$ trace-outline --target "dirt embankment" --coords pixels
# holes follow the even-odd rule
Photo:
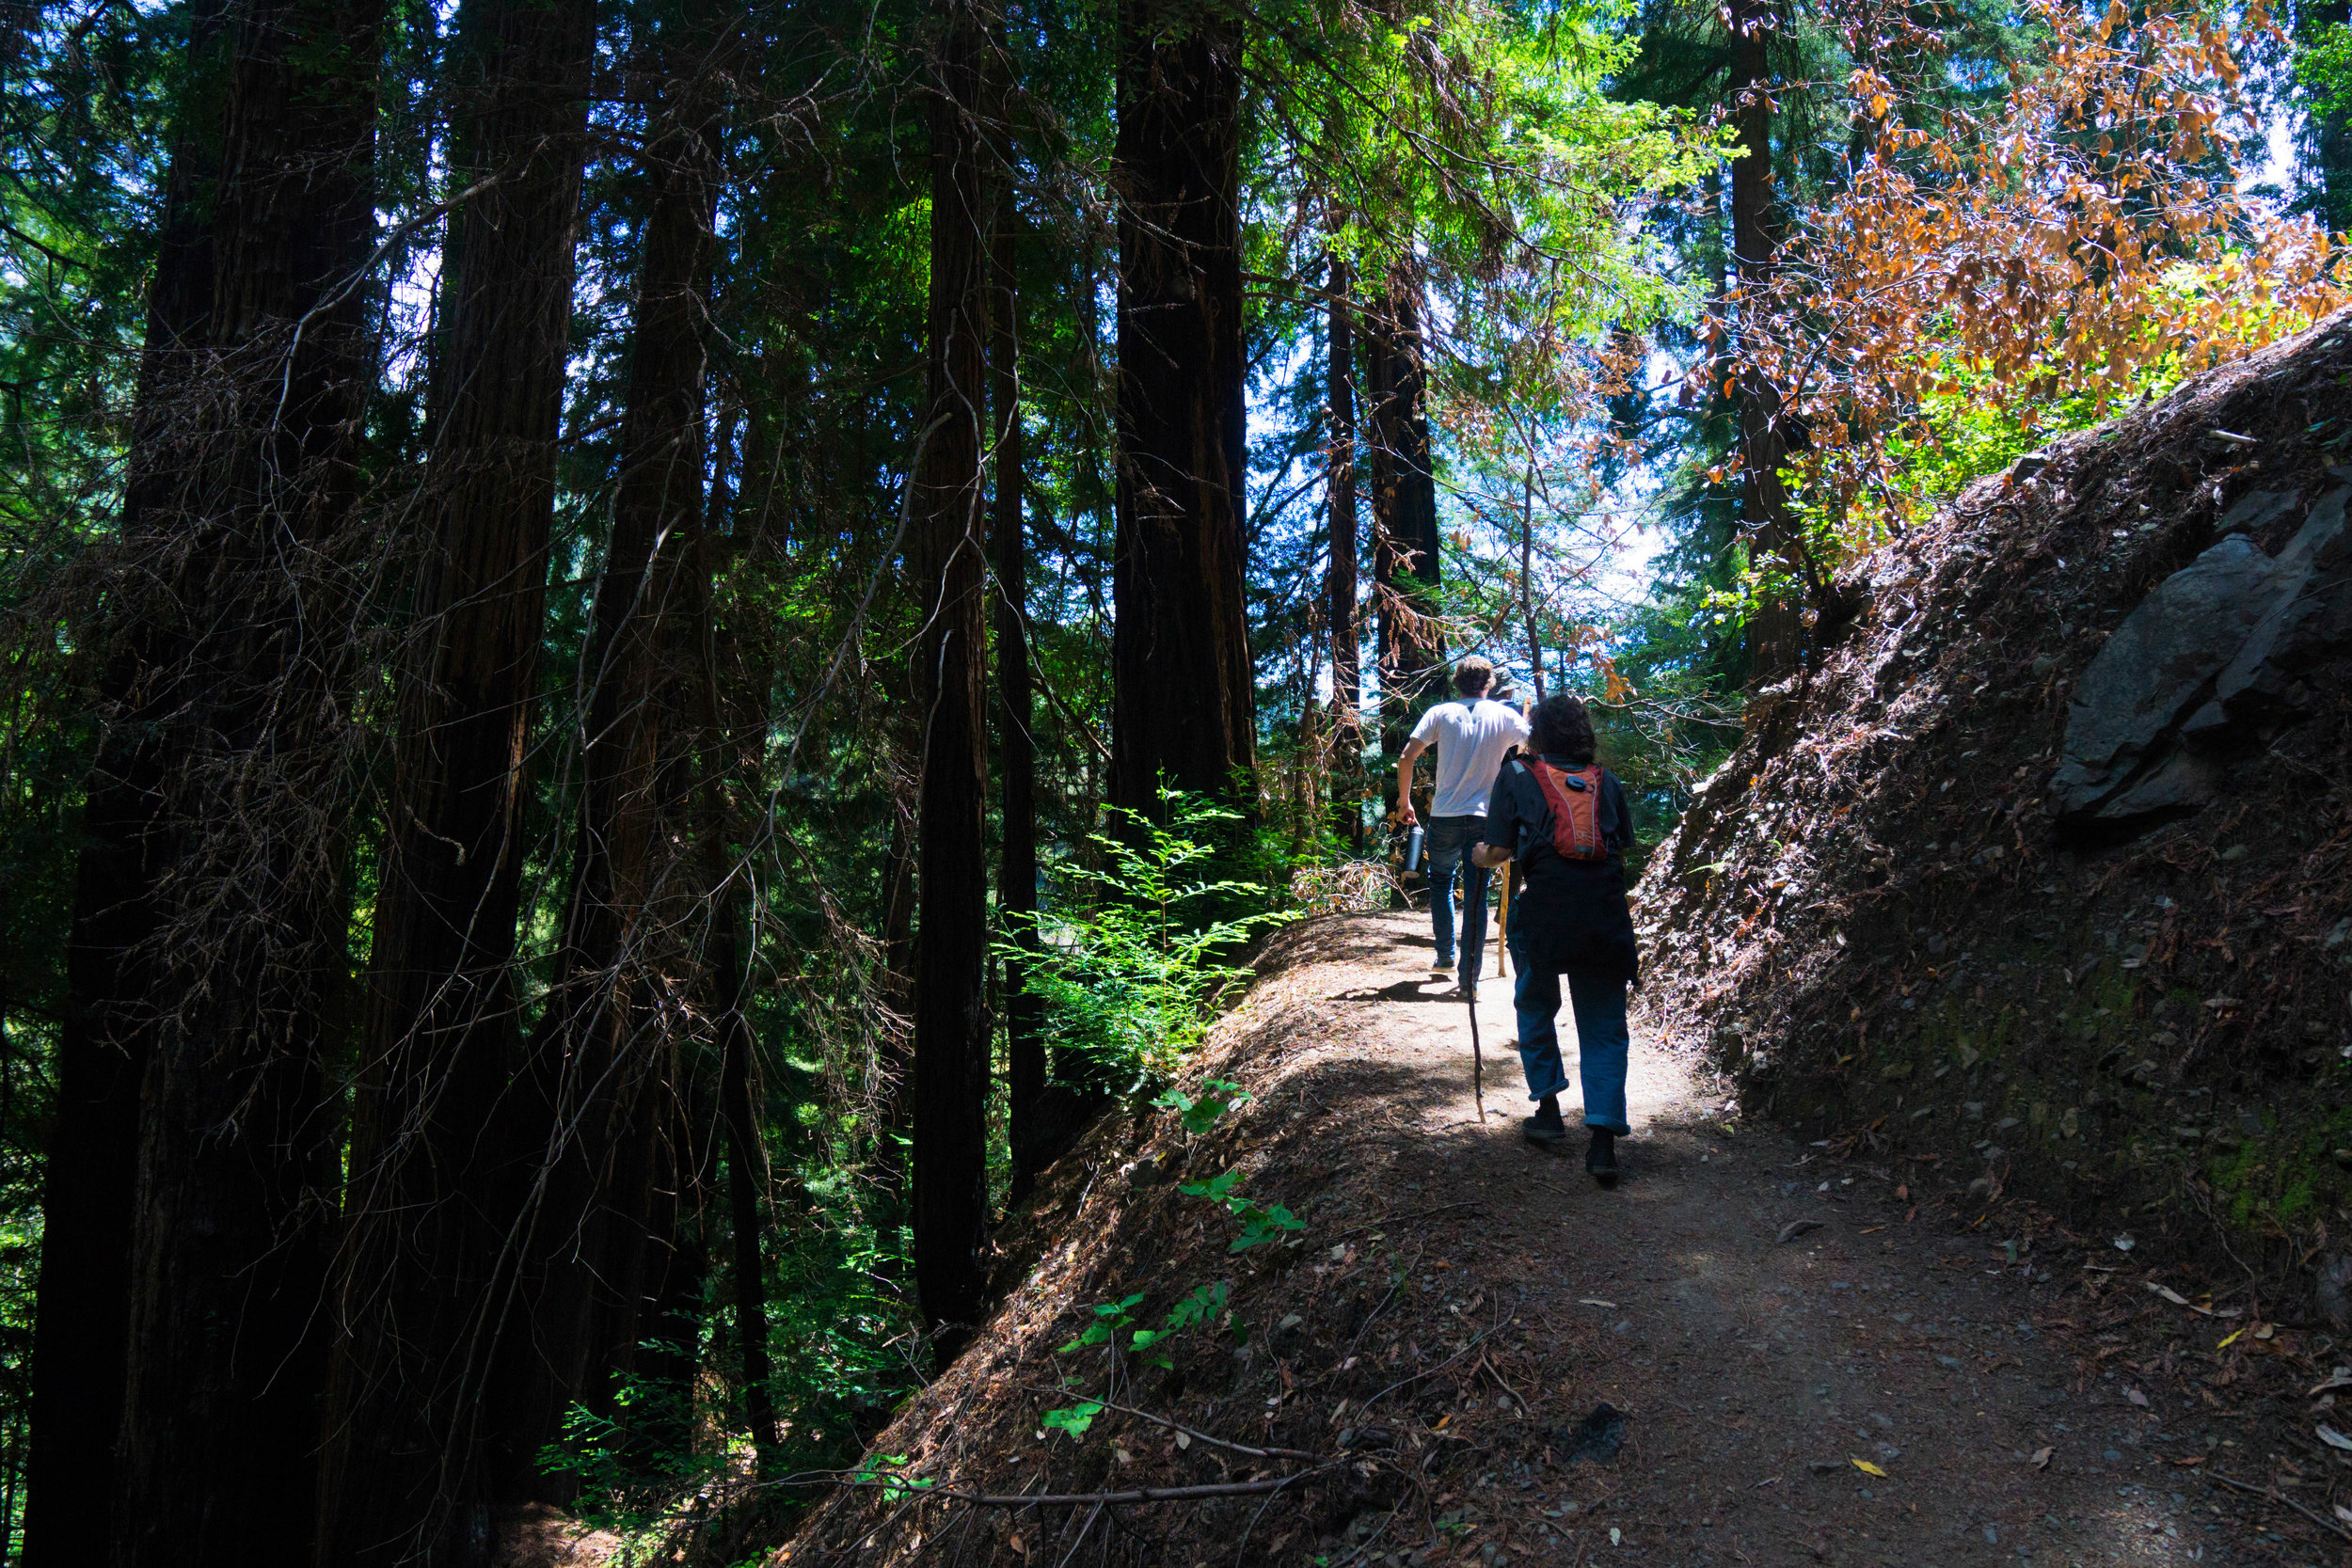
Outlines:
[[[2352,466],[2352,326],[2341,316],[2101,429],[2070,437],[1967,490],[1930,526],[1876,552],[1847,582],[1860,614],[1820,667],[1756,701],[1746,738],[1653,862],[1640,901],[1662,1026],[1736,1073],[1745,1107],[1880,1158],[1980,1211],[2026,1201],[2137,1268],[2169,1264],[2229,1288],[2240,1307],[2344,1335],[2352,1277],[2352,543],[2343,523]]]
[[[1642,1562],[1667,1564],[2322,1563],[2332,1560],[2323,1489],[2297,1494],[2321,1522],[2204,1479],[2278,1474],[2267,1429],[2185,1387],[2157,1330],[2203,1320],[2014,1231],[1969,1230],[1884,1166],[1726,1119],[1722,1087],[1637,1036],[1622,1187],[1602,1193],[1570,1158],[1528,1148],[1505,984],[1485,988],[1486,1116],[1474,1099],[1469,1014],[1425,974],[1431,942],[1421,916],[1341,916],[1283,932],[1250,999],[1213,1037],[1197,1079],[1235,1079],[1256,1098],[1194,1134],[1168,1110],[1112,1117],[1056,1168],[1007,1245],[1004,1307],[973,1344],[876,1439],[864,1483],[833,1490],[769,1563],[1342,1568]],[[1181,1303],[1223,1286],[1222,1316],[1126,1354],[1072,1342],[1120,1316],[1156,1329]],[[1237,1253],[1248,1218],[1183,1187],[1242,1172],[1229,1196],[1287,1210],[1306,1227]],[[1057,1430],[1053,1413],[1099,1406],[1082,1435]]]

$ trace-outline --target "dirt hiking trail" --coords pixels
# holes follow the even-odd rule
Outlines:
[[[1636,1028],[1620,1186],[1604,1192],[1581,1170],[1582,1134],[1556,1154],[1528,1147],[1508,982],[1488,974],[1481,989],[1486,1117],[1477,1119],[1466,1006],[1432,975],[1425,915],[1331,917],[1284,934],[1267,977],[1211,1042],[1208,1073],[1238,1079],[1258,1097],[1211,1140],[1186,1140],[1164,1112],[1097,1134],[1031,1212],[1053,1240],[1007,1260],[1024,1278],[994,1324],[874,1446],[940,1484],[1026,1495],[1248,1481],[1327,1455],[1337,1470],[1261,1497],[1140,1506],[984,1509],[846,1493],[818,1510],[780,1560],[1185,1564],[1669,1563],[2052,1564],[2347,1561],[2344,1542],[2277,1500],[2231,1493],[2213,1473],[2267,1481],[2274,1457],[2210,1399],[2130,1370],[2163,1348],[2115,1331],[2149,1308],[2093,1272],[2125,1261],[1957,1227],[1889,1171],[1737,1119],[1717,1089]],[[1105,1384],[1089,1357],[1058,1353],[1094,1303],[1146,1291],[1147,1309],[1220,1265],[1233,1276],[1235,1312],[1266,1329],[1248,1347],[1194,1345],[1174,1369]],[[1221,1263],[1230,1224],[1176,1185],[1230,1168],[1308,1221],[1295,1244]],[[1252,1462],[1112,1409],[1081,1439],[1041,1433],[1041,1411],[1070,1396],[1058,1379],[1233,1444],[1287,1447],[1300,1458]],[[1621,1449],[1605,1464],[1571,1456],[1603,1402],[1624,1414]]]

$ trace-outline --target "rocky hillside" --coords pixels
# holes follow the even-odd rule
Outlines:
[[[1913,1188],[1947,1188],[1977,1208],[2007,1203],[2146,1262],[2208,1263],[2280,1316],[2345,1327],[2352,1238],[2352,317],[2340,316],[2104,427],[2063,439],[1966,489],[1933,523],[1865,559],[1846,583],[1858,615],[1817,669],[1756,699],[1743,742],[1653,862],[1639,899],[1658,1022],[1736,1071],[1745,1106],[1895,1163]]]

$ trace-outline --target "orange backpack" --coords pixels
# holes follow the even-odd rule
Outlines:
[[[1553,818],[1552,846],[1562,860],[1588,863],[1605,861],[1610,851],[1598,826],[1601,770],[1596,764],[1570,772],[1553,768],[1536,756],[1526,759],[1538,783]]]

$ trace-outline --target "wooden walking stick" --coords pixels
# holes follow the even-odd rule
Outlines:
[[[1511,898],[1514,866],[1507,862],[1500,870],[1502,879],[1497,933],[1496,967],[1499,977],[1508,977],[1507,947],[1507,930]]]
[[[1483,1059],[1476,1009],[1475,979],[1466,979],[1463,988],[1469,1010],[1470,1025],[1473,1048],[1473,1085],[1479,1120],[1483,1127],[1485,1117],[1483,1096]]]

